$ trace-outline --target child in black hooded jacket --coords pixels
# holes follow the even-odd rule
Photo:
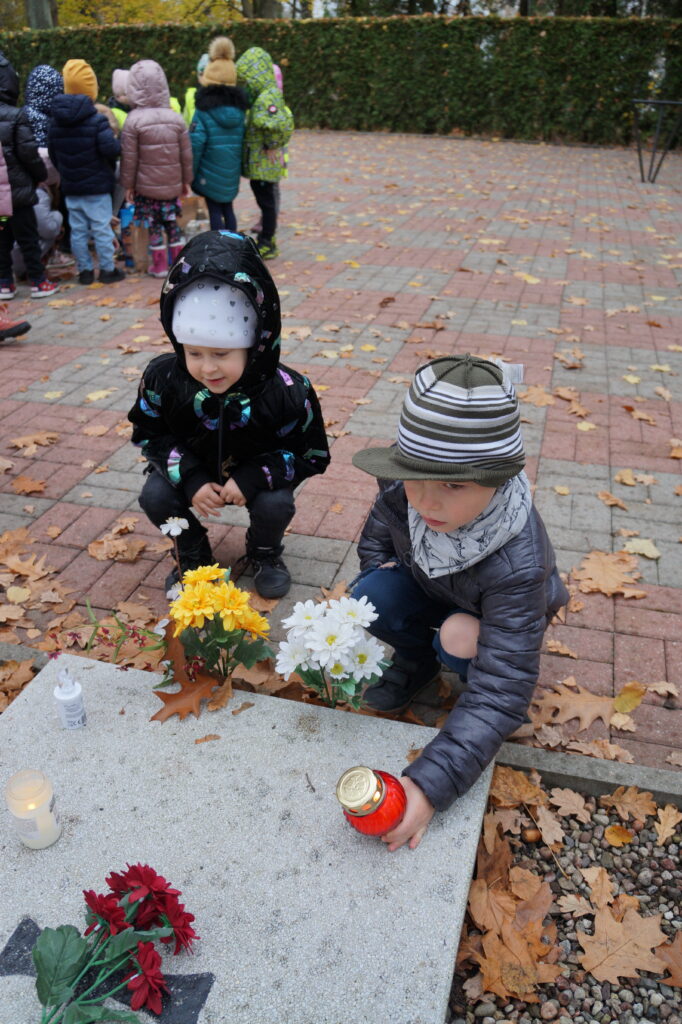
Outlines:
[[[140,446],[149,464],[139,504],[157,527],[171,518],[185,519],[190,525],[178,536],[181,571],[214,562],[206,530],[191,512],[191,505],[202,516],[217,516],[224,504],[246,505],[250,518],[246,547],[257,591],[264,597],[282,597],[290,587],[290,575],[281,558],[283,533],[295,513],[293,490],[305,478],[326,471],[330,456],[319,403],[309,379],[279,363],[281,322],[278,291],[251,238],[223,230],[200,233],[185,246],[168,273],[161,295],[161,320],[176,352],[154,358],[144,372],[136,403],[128,416],[134,425],[133,442]],[[166,581],[169,587],[178,579],[178,566]]]

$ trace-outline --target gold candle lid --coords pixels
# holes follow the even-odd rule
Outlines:
[[[355,766],[345,771],[337,783],[336,792],[337,797],[342,806],[349,811],[357,813],[369,813],[377,807],[383,794],[383,785],[380,778],[369,768],[364,766]]]

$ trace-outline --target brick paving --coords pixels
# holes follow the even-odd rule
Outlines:
[[[578,658],[543,653],[540,685],[546,687],[570,675],[597,695],[615,695],[628,680],[682,682],[682,628],[681,462],[670,457],[670,438],[682,436],[682,331],[681,155],[669,155],[656,186],[640,184],[634,152],[406,136],[298,132],[291,148],[291,177],[282,186],[281,258],[270,264],[282,296],[284,361],[310,375],[320,394],[334,455],[328,473],[303,485],[286,548],[295,587],[278,611],[356,572],[355,543],[376,489],[372,480],[351,467],[354,450],[393,438],[405,386],[419,363],[449,352],[495,354],[526,366],[526,385],[574,387],[595,429],[583,432],[566,402],[522,406],[530,477],[563,571],[569,572],[591,549],[619,550],[622,526],[656,542],[661,559],[638,558],[645,598],[638,601],[592,595],[549,634],[566,644]],[[31,319],[31,334],[0,346],[0,454],[14,464],[1,478],[0,530],[28,526],[36,546],[82,604],[86,597],[104,614],[121,600],[142,598],[162,613],[166,558],[148,550],[133,564],[95,561],[86,548],[124,512],[139,514],[136,533],[151,540],[155,533],[137,507],[142,467],[123,426],[143,366],[166,345],[158,319],[159,281],[134,275],[114,286],[82,288],[65,274],[55,301],[30,301],[23,285],[9,312]],[[665,758],[682,747],[682,713],[676,701],[649,694],[634,714],[637,732],[621,733],[598,722],[583,736],[607,738],[629,749],[639,764],[673,769]],[[210,529],[214,551],[228,565],[242,554],[246,518],[242,509],[227,509]],[[23,458],[8,442],[36,430],[56,431],[59,441]],[[41,495],[16,495],[11,482],[19,473],[46,483]],[[246,230],[257,214],[246,187],[235,203],[240,224]],[[614,476],[622,469],[654,476],[655,482],[617,483]],[[607,489],[628,507],[607,507],[596,495]],[[107,429],[101,436],[86,436],[82,430],[95,424]],[[47,530],[51,525],[63,531],[52,541]],[[568,369],[578,348],[580,368]]]

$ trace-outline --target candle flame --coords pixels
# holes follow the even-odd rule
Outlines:
[[[37,806],[33,803],[29,803],[27,806],[27,809],[30,810],[34,810],[36,807]]]

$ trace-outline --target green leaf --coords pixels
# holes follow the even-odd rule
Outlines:
[[[134,1024],[140,1024],[140,1017],[132,1011],[112,1010],[100,1005],[79,1006],[76,1002],[67,1008],[63,1018],[63,1024],[93,1024],[93,1022],[108,1022],[112,1021],[127,1022]]]
[[[150,928],[143,931],[128,928],[109,939],[104,949],[102,958],[105,963],[110,963],[136,947],[138,942],[147,942],[171,936],[173,932],[172,927],[160,926],[156,928]]]
[[[73,994],[72,986],[87,960],[90,946],[73,925],[63,925],[55,929],[45,928],[35,943],[32,953],[37,972],[36,987],[38,998],[43,1006],[51,1006],[60,1005],[68,1000]]]

